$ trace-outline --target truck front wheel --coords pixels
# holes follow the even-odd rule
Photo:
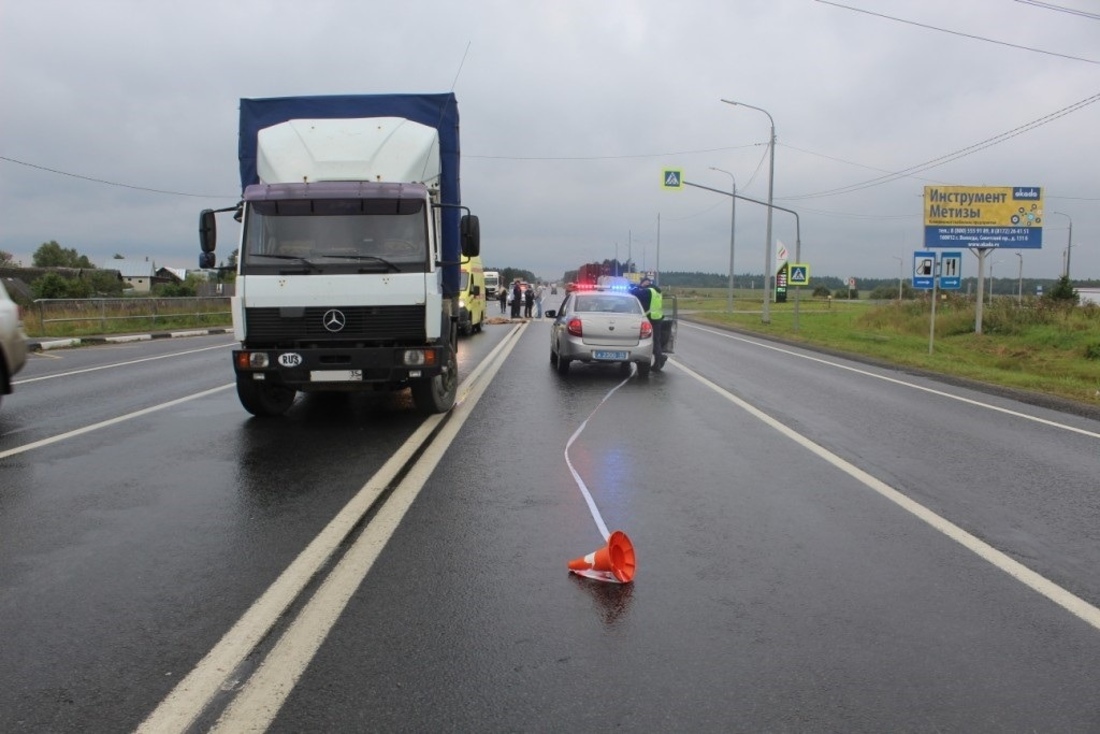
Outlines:
[[[251,414],[258,417],[265,417],[282,415],[290,408],[295,399],[296,391],[282,385],[269,384],[265,381],[254,380],[250,375],[239,375],[237,379],[237,393],[242,406]]]
[[[434,414],[448,412],[453,406],[456,398],[458,379],[457,360],[453,343],[446,349],[446,371],[441,374],[428,379],[415,380],[411,384],[411,392],[416,409],[423,414]]]

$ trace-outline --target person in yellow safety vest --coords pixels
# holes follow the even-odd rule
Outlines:
[[[654,360],[652,368],[660,372],[667,358],[664,354],[663,311],[663,298],[660,288],[654,284],[649,277],[643,277],[639,283],[631,292],[640,302],[653,328],[653,354]]]

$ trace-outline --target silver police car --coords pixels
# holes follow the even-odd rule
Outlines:
[[[636,297],[625,291],[608,289],[581,290],[569,292],[558,311],[547,311],[546,316],[554,319],[551,329],[551,346],[550,361],[560,375],[567,374],[572,362],[591,364],[617,364],[624,374],[629,373],[631,363],[636,364],[640,377],[648,376],[652,363],[653,337],[652,327]]]

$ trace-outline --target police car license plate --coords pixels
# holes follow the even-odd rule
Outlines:
[[[624,351],[595,350],[592,355],[594,360],[619,361],[625,361],[628,357],[628,352]]]
[[[326,370],[322,371],[310,371],[310,380],[313,382],[341,382],[362,381],[362,371],[358,370]]]

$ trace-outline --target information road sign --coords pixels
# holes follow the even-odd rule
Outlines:
[[[930,289],[934,288],[936,253],[933,251],[914,251],[913,270],[913,282],[912,284],[915,289]]]
[[[961,288],[961,276],[962,252],[943,252],[940,259],[939,287],[942,289],[957,289]]]

